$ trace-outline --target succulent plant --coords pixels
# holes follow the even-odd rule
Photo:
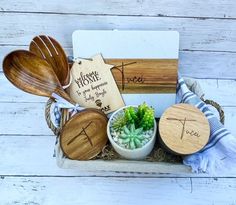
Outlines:
[[[155,119],[154,113],[154,109],[150,107],[145,103],[139,105],[137,109],[136,109],[133,107],[129,107],[126,109],[125,110],[125,117],[127,121],[128,124],[134,124],[136,128],[143,128],[143,130],[147,130],[151,129],[154,125],[154,117]]]
[[[140,121],[140,128],[141,126],[144,130],[148,130],[152,128],[153,128],[154,124],[154,110],[152,109],[147,109],[145,112],[145,113]]]
[[[112,128],[116,131],[121,131],[123,128],[127,123],[127,121],[124,115],[118,115],[114,120],[112,124]]]
[[[135,149],[143,146],[143,141],[146,139],[144,135],[143,134],[143,128],[140,128],[136,129],[134,124],[131,124],[129,127],[125,126],[123,128],[120,135],[119,134],[120,143],[126,147],[126,148],[131,149]]]
[[[127,121],[128,124],[136,124],[138,120],[137,112],[134,107],[129,107],[125,109],[125,117]]]
[[[114,141],[120,145],[121,146],[128,149],[134,149],[139,148],[145,145],[150,139],[153,133],[154,121],[155,120],[154,113],[154,109],[150,107],[145,103],[144,103],[136,107],[128,107],[121,112],[114,116],[112,120],[111,127],[111,131]]]
[[[154,117],[155,112],[154,114],[154,109],[150,107],[145,103],[144,103],[140,105],[139,104],[137,114],[139,119],[138,123],[138,127],[142,127],[144,130],[148,130],[152,128],[154,126],[154,122],[155,116]]]

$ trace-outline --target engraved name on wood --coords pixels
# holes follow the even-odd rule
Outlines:
[[[106,63],[113,64],[112,73],[114,77],[119,89],[121,93],[175,93],[176,91],[177,76],[178,60],[176,59],[105,59]]]
[[[191,105],[185,104],[177,104],[167,109],[161,117],[159,124],[159,129],[161,142],[171,151],[178,154],[184,154],[182,155],[190,154],[194,153],[200,150],[205,146],[208,141],[210,133],[210,129],[208,120],[200,110],[195,107]]]

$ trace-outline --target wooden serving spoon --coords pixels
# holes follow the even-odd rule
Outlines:
[[[11,83],[20,89],[26,92],[37,95],[41,96],[52,97],[52,93],[55,93],[73,104],[75,104],[69,96],[63,89],[51,65],[47,63],[47,61],[26,50],[18,50],[10,53],[4,58],[3,63],[3,70],[6,77]]]
[[[44,59],[51,65],[57,76],[62,86],[68,85],[69,83],[70,78],[69,73],[69,67],[67,58],[65,53],[63,49],[59,43],[54,39],[51,37],[44,35],[41,35],[34,37],[31,42],[29,48],[29,50],[38,56]]]

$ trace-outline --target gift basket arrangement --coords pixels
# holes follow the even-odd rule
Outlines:
[[[92,171],[102,164],[101,170],[105,170],[107,166],[112,166],[119,171],[119,162],[126,163],[127,171],[137,169],[135,163],[142,164],[147,167],[160,162],[183,163],[191,167],[194,172],[206,172],[219,166],[222,162],[222,156],[230,159],[230,154],[221,149],[226,147],[225,137],[233,139],[231,134],[224,127],[224,112],[216,102],[203,99],[203,93],[198,82],[190,78],[183,79],[178,72],[178,32],[132,31],[76,31],[73,35],[74,58],[69,62],[63,49],[54,38],[44,35],[37,36],[32,39],[28,50],[17,50],[8,54],[3,61],[3,71],[8,80],[18,88],[34,95],[45,96],[49,98],[45,110],[45,116],[48,126],[56,136],[55,153],[58,165],[63,168],[81,168],[81,166],[89,166]],[[235,142],[233,141],[227,152],[233,152]],[[160,38],[170,41],[161,43]],[[157,54],[152,54],[158,49]],[[90,39],[89,44],[86,39]],[[214,162],[212,166],[210,162]]]

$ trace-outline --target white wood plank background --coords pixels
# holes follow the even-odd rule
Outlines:
[[[72,55],[71,34],[75,29],[130,29],[153,30],[176,30],[180,32],[180,71],[183,75],[198,78],[208,99],[213,99],[223,106],[226,117],[226,126],[232,133],[236,135],[236,29],[236,2],[232,0],[161,0],[157,1],[149,0],[138,0],[134,1],[124,0],[103,0],[99,1],[85,0],[50,0],[17,0],[13,1],[5,0],[0,0],[0,62],[9,51],[17,49],[27,48],[32,36],[43,33],[54,36],[65,48],[68,55]],[[45,98],[33,96],[19,91],[6,80],[0,67],[0,200],[0,205],[23,204],[69,204],[103,204],[107,202],[111,204],[160,204],[236,204],[236,174],[211,176],[185,173],[183,168],[177,165],[167,168],[161,164],[155,172],[149,174],[137,172],[104,172],[95,170],[91,172],[59,169],[53,157],[54,139],[44,120],[44,110]]]

